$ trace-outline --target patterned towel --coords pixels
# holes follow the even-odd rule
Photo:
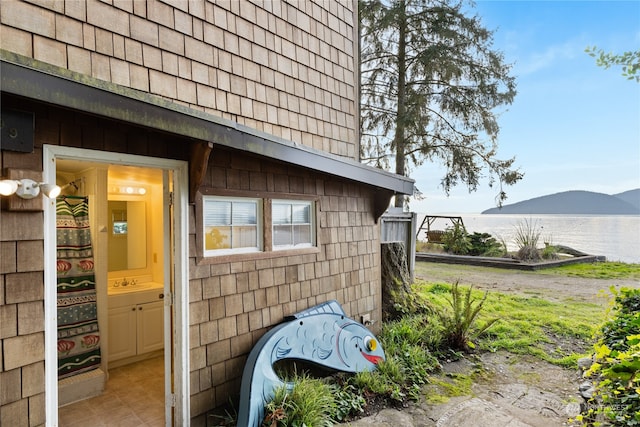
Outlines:
[[[88,213],[88,199],[84,198],[73,204],[63,197],[57,200],[56,210],[57,240],[57,306],[58,328],[58,377],[61,379],[98,368],[101,362],[100,345],[100,335],[98,330],[96,292],[93,255]]]

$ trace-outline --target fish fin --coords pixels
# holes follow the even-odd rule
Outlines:
[[[317,355],[319,359],[324,360],[330,357],[333,351],[332,349],[323,349],[318,347],[317,350]]]
[[[276,348],[276,361],[285,357],[290,353],[292,349],[291,348],[287,348],[280,347]]]
[[[326,302],[307,309],[289,316],[287,316],[286,320],[292,320],[301,319],[310,316],[320,314],[336,314],[341,315],[346,317],[346,314],[339,303],[335,300],[331,300]]]

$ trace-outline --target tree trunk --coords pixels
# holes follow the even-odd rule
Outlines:
[[[411,291],[410,286],[410,276],[407,264],[407,256],[404,243],[397,242],[382,244],[381,256],[382,294],[383,299],[382,303],[383,319],[386,321],[395,319],[401,316],[402,312],[399,308],[405,305],[408,296]]]
[[[394,137],[395,155],[395,171],[397,175],[405,176],[407,172],[406,165],[406,150],[405,131],[406,109],[405,101],[406,89],[406,34],[407,30],[406,25],[406,18],[402,17],[399,21],[398,60],[398,100],[396,116],[396,128]],[[404,208],[405,202],[405,196],[397,194],[395,198],[395,207]],[[404,3],[402,8],[404,11]]]

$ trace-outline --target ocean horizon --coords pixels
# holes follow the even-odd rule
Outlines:
[[[506,243],[508,250],[518,250],[514,240],[518,226],[524,225],[526,221],[539,232],[541,246],[546,242],[551,244],[567,246],[592,255],[605,256],[608,261],[617,261],[629,263],[640,263],[640,215],[597,215],[505,214],[453,213],[430,214],[430,216],[450,216],[461,217],[467,232],[489,233],[497,239]],[[431,227],[432,230],[443,230],[452,225],[450,221],[438,218]],[[417,226],[419,227],[427,214],[417,213]],[[419,240],[425,240],[424,233],[419,233]]]

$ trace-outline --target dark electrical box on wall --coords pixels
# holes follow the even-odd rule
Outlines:
[[[30,153],[34,151],[34,114],[30,112],[2,109],[0,112],[0,150]]]

